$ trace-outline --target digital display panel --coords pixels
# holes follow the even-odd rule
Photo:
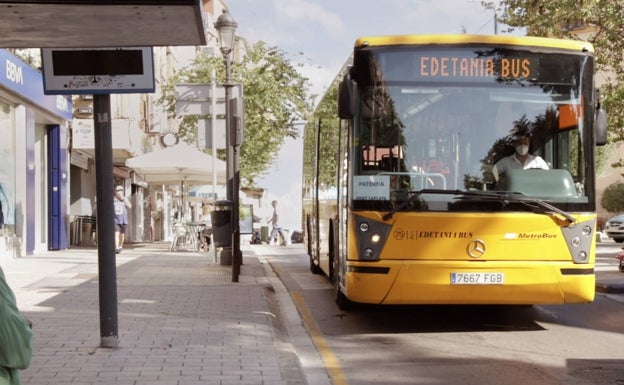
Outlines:
[[[122,93],[146,93],[155,91],[153,52],[152,47],[110,47],[106,48],[45,48],[41,49],[42,55],[44,90],[44,94],[99,94]]]
[[[539,67],[537,58],[533,57],[503,57],[493,58],[463,57],[455,55],[446,55],[442,56],[432,55],[423,55],[416,61],[417,67],[417,74],[419,77],[468,78],[484,78],[495,77],[505,79],[532,79],[537,77]]]
[[[407,82],[411,81],[428,82],[511,83],[534,82],[560,82],[556,79],[562,76],[567,77],[569,70],[564,70],[565,74],[553,73],[551,69],[559,66],[552,63],[542,63],[541,54],[524,50],[516,50],[495,48],[491,49],[478,47],[457,49],[420,48],[408,49],[404,48],[398,49],[393,47],[356,51],[354,57],[354,67],[359,68],[355,76],[360,84],[372,84],[377,81],[394,82]],[[383,80],[378,76],[383,72]]]
[[[101,75],[139,75],[143,74],[143,56],[141,50],[131,49],[133,50],[56,50],[52,52],[53,72],[54,76]]]

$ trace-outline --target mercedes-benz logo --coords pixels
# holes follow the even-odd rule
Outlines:
[[[486,247],[485,242],[479,239],[472,241],[467,245],[467,252],[469,256],[474,258],[478,258],[484,255],[486,251]]]

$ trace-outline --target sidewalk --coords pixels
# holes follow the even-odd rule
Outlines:
[[[115,349],[99,348],[100,339],[97,249],[72,249],[0,261],[10,284],[16,294],[18,305],[33,323],[36,350],[31,367],[21,373],[23,384],[51,385],[76,384],[190,385],[197,384],[330,384],[329,380],[295,309],[287,303],[284,288],[261,257],[243,246],[244,261],[238,283],[232,283],[231,267],[213,263],[214,253],[168,252],[168,243],[130,245],[117,258],[117,279],[119,347]],[[298,347],[293,345],[292,338],[298,339]]]

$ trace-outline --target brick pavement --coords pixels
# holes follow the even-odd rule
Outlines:
[[[279,324],[281,316],[275,305],[275,290],[261,261],[246,251],[238,283],[231,283],[231,267],[213,263],[213,253],[167,252],[168,243],[131,246],[117,257],[117,280],[119,347],[115,349],[100,348],[99,301],[97,274],[97,249],[75,249],[45,253],[40,255],[0,261],[18,300],[18,305],[33,322],[36,350],[31,366],[21,374],[23,384],[84,384],[182,385],[205,384],[309,384],[295,350],[288,340],[287,327]]]

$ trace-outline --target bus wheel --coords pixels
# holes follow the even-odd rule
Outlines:
[[[338,239],[335,233],[333,221],[330,221],[330,233],[329,246],[330,248],[329,253],[329,257],[328,276],[331,282],[335,282],[335,273],[337,265],[337,255],[338,247],[335,240]]]
[[[312,255],[309,255],[310,265],[310,271],[314,274],[319,274],[323,273],[322,268],[321,270],[320,266],[315,263],[313,258]]]
[[[310,221],[309,217],[306,217],[306,227],[305,231],[307,251],[308,255],[312,256],[312,240],[311,233],[312,235]]]
[[[319,274],[323,272],[320,266],[315,263],[312,250],[313,250],[312,239],[312,231],[310,231],[311,227],[310,220],[308,216],[306,219],[306,225],[307,247],[307,252],[309,257],[310,271],[314,274]],[[318,245],[316,245],[317,249],[318,251]]]
[[[355,308],[356,303],[350,300],[345,296],[340,287],[340,279],[339,274],[340,268],[338,265],[337,257],[334,261],[332,272],[331,280],[334,284],[335,296],[335,300],[337,305],[340,310],[347,310]]]
[[[347,298],[337,284],[336,285],[336,296],[335,300],[337,305],[340,310],[349,310],[354,308],[356,303],[352,301]]]

